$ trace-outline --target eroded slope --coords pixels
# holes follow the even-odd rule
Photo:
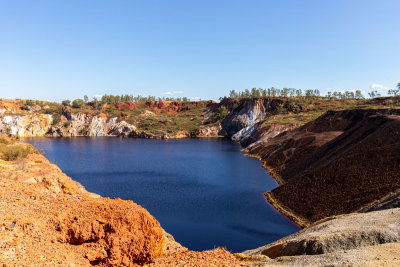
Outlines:
[[[398,171],[400,166],[400,119],[398,110],[348,110],[350,111],[329,112],[316,120],[307,124],[300,128],[286,132],[270,140],[266,143],[259,143],[249,148],[248,153],[262,159],[266,167],[271,169],[276,176],[281,186],[266,194],[269,201],[290,217],[303,226],[329,216],[353,212],[371,203],[384,197],[400,188],[400,175]]]

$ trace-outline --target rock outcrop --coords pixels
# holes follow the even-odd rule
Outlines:
[[[118,266],[129,266],[135,263],[142,264],[148,262],[155,257],[163,254],[164,242],[163,231],[158,222],[144,209],[131,201],[116,199],[100,198],[102,199],[83,199],[78,202],[65,202],[62,211],[59,215],[57,229],[60,233],[60,242],[65,243],[82,246],[86,248],[85,257],[92,263],[103,263],[107,265]]]
[[[119,136],[123,136],[125,137],[130,135],[131,133],[136,131],[136,127],[133,125],[126,123],[128,122],[123,121],[117,122],[117,118],[113,118],[107,123],[108,133],[110,135]]]
[[[233,99],[227,98],[222,100],[221,103],[216,106],[211,106],[211,110],[214,111],[220,106],[224,106],[228,109],[228,114],[221,124],[222,125],[222,129],[221,133],[246,146],[261,139],[260,135],[264,135],[265,139],[263,140],[274,137],[274,133],[278,134],[283,130],[284,130],[282,126],[277,126],[276,129],[272,129],[265,135],[265,129],[260,131],[257,129],[262,128],[262,121],[273,114],[278,113],[283,109],[289,112],[298,112],[304,109],[304,108],[298,105],[294,105],[283,99],[277,98],[264,98],[253,98]]]
[[[30,115],[8,115],[0,117],[0,134],[10,134],[16,136],[24,137],[41,136],[45,135],[51,127],[53,119],[51,115],[43,114],[32,114]]]
[[[199,129],[192,135],[195,137],[224,137],[221,132],[222,128],[220,124],[216,124],[218,125],[208,126]]]
[[[107,123],[107,118],[101,115],[97,116],[81,113],[71,113],[65,110],[61,118],[58,122],[54,121],[53,115],[34,113],[27,115],[10,115],[0,116],[0,134],[6,135],[8,134],[21,137],[48,136],[59,137],[72,136],[128,136],[136,131],[136,127],[124,121],[118,121],[117,118],[112,118]]]

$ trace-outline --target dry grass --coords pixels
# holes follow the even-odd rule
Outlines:
[[[13,140],[7,137],[0,137],[0,157],[2,160],[9,161],[14,161],[18,160],[19,161],[25,158],[30,154],[37,153],[41,153],[41,151],[37,149],[30,145],[24,144],[15,143]]]

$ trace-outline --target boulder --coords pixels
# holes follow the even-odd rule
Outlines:
[[[136,264],[142,264],[163,253],[165,240],[163,230],[157,220],[153,217],[143,208],[131,201],[116,199],[103,198],[93,199],[87,198],[85,200],[73,203],[66,203],[66,206],[60,214],[57,229],[60,233],[59,241],[79,246],[83,246],[88,248],[86,255],[89,261],[96,264],[101,263],[111,266],[133,266]]]

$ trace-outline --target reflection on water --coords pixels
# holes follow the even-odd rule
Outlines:
[[[236,252],[254,248],[269,243],[298,230],[298,228],[268,205],[263,197],[263,193],[276,187],[276,182],[266,174],[259,161],[253,158],[244,157],[239,145],[229,140],[207,139],[155,140],[122,138],[85,138],[33,138],[27,140],[44,151],[47,158],[56,163],[68,175],[85,186],[87,190],[104,196],[130,199],[146,208],[161,224],[164,229],[173,235],[178,242],[193,250],[211,249],[217,246],[225,246],[228,250]]]

